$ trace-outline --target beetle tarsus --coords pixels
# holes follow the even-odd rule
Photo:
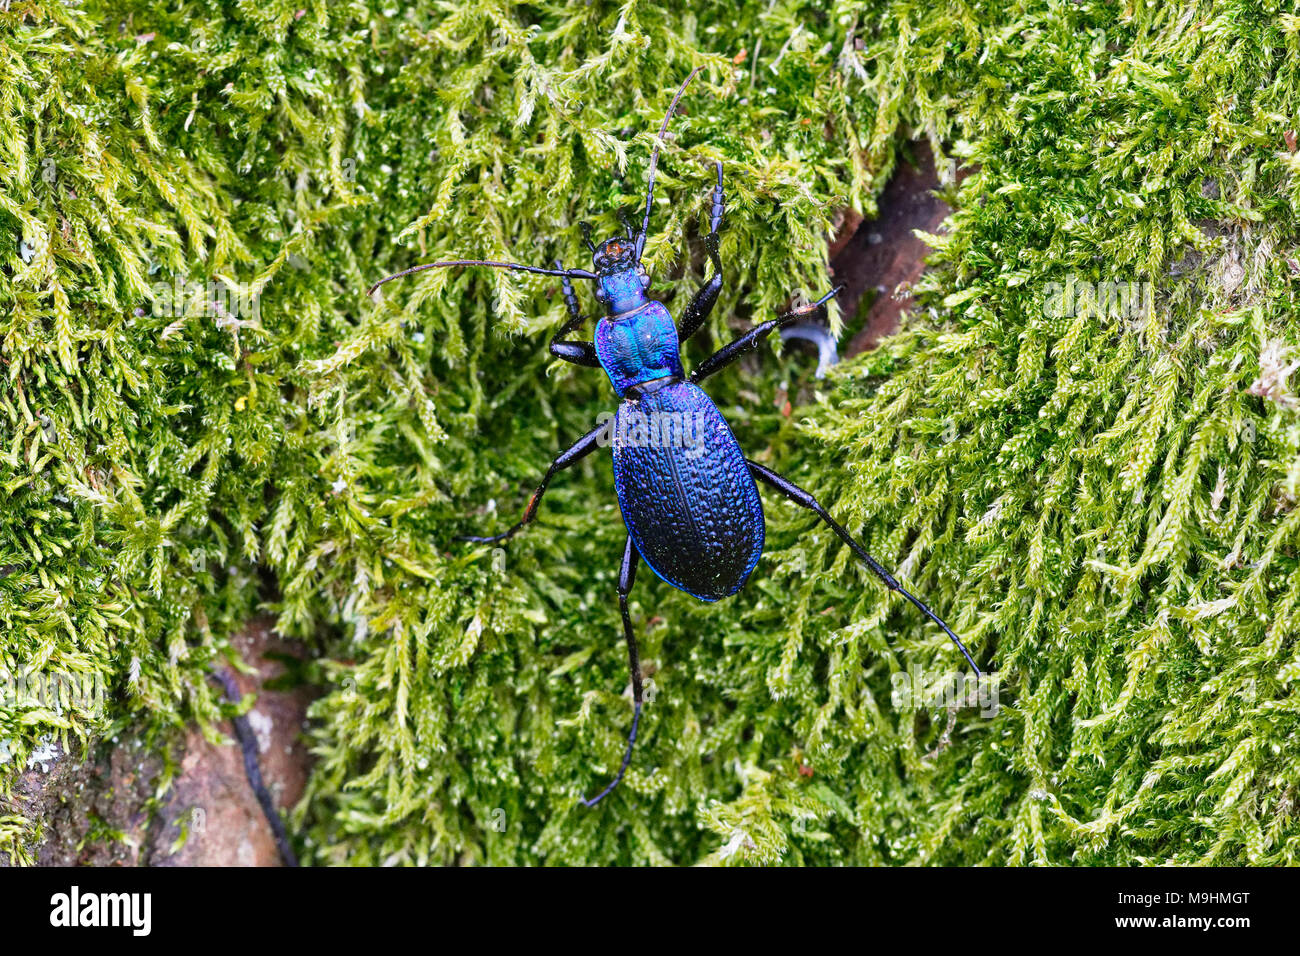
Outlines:
[[[640,556],[630,534],[627,538],[619,575],[618,588],[620,610],[628,653],[634,704],[634,715],[625,753],[618,772],[614,780],[592,799],[581,798],[584,806],[593,807],[617,787],[622,780],[630,764],[635,744],[642,709],[643,691],[637,644],[628,606],[628,596],[633,585]]]
[[[598,794],[590,799],[582,798],[582,803],[589,808],[593,807],[601,801],[621,783],[629,766],[634,749],[642,706],[642,702],[638,701],[634,703],[634,716],[625,754],[616,777]]]
[[[716,163],[717,183],[713,192],[709,233],[705,237],[704,242],[712,269],[712,274],[697,292],[682,314],[678,324],[679,343],[683,343],[694,335],[703,325],[712,311],[721,290],[723,266],[720,255],[720,245],[718,233],[725,210],[722,176],[722,164],[720,160]]]
[[[456,540],[485,544],[496,543],[514,536],[535,518],[542,498],[551,480],[556,473],[570,467],[590,454],[600,446],[603,436],[611,427],[612,419],[598,425],[554,459],[530,499],[522,519],[507,531],[497,535],[487,536],[458,536]]]
[[[751,460],[749,460],[750,470],[755,477],[771,487],[796,504],[814,512],[890,590],[901,594],[939,626],[951,640],[972,668],[977,679],[983,676],[968,649],[943,620],[938,617],[929,607],[905,589],[890,572],[881,565],[833,518],[813,495],[783,476]]]
[[[749,350],[755,348],[774,331],[798,323],[825,319],[827,313],[826,304],[843,290],[843,285],[837,286],[814,303],[761,323],[710,355],[692,370],[689,380],[694,385],[729,365]]]
[[[717,234],[724,212],[723,173],[723,164],[719,159],[715,164],[717,181],[713,191],[710,224],[710,234],[716,243]]]

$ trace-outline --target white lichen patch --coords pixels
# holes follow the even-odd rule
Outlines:
[[[259,710],[255,709],[248,713],[248,721],[257,738],[258,749],[261,754],[268,751],[271,745],[271,740],[273,729],[273,722],[269,716]]]
[[[52,737],[46,737],[41,739],[28,758],[27,765],[28,769],[37,769],[43,773],[48,773],[52,765],[63,755],[61,749]]]
[[[1288,381],[1290,374],[1300,367],[1300,360],[1290,360],[1295,351],[1280,339],[1273,339],[1266,342],[1260,354],[1259,363],[1260,375],[1247,389],[1248,393],[1265,398],[1284,408],[1293,409],[1300,407],[1300,401],[1290,388]]]

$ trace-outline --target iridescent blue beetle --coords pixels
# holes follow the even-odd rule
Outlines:
[[[756,479],[818,516],[889,589],[897,591],[943,629],[979,676],[980,672],[968,650],[946,624],[881,566],[811,495],[782,476],[745,457],[723,416],[698,384],[782,328],[826,316],[826,304],[839,288],[809,305],[760,324],[704,360],[688,376],[681,363],[680,348],[707,320],[722,286],[718,234],[724,210],[721,162],[717,163],[709,233],[704,239],[713,271],[675,324],[665,305],[646,296],[649,280],[641,261],[650,221],[659,151],[671,119],[697,68],[687,77],[670,104],[652,154],[645,214],[638,232],[625,221],[625,233],[594,246],[587,223],[582,225],[595,270],[549,269],[496,261],[458,260],[423,264],[383,279],[368,291],[394,279],[431,268],[481,265],[559,277],[570,318],[549,342],[551,355],[578,365],[604,369],[621,401],[614,418],[595,427],[553,461],[527,505],[522,519],[502,534],[461,538],[481,544],[507,540],[533,520],[551,478],[607,443],[612,446],[616,491],[628,533],[618,583],[619,602],[630,665],[634,712],[625,754],[614,780],[585,805],[594,806],[621,782],[632,757],[643,701],[643,687],[628,600],[640,559],[671,585],[709,603],[734,594],[746,583],[762,552],[766,525]],[[598,322],[592,342],[567,339],[584,324],[571,278],[591,279],[607,315]]]

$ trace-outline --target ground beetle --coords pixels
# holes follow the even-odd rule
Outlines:
[[[645,213],[639,231],[624,220],[625,233],[594,246],[588,223],[581,224],[595,269],[547,269],[498,261],[458,260],[423,264],[381,279],[369,292],[393,279],[435,267],[486,266],[559,277],[570,318],[549,342],[551,355],[581,366],[604,369],[621,401],[614,418],[598,425],[554,460],[529,501],[521,520],[502,534],[461,538],[479,544],[508,540],[535,518],[542,495],[555,474],[577,463],[607,441],[612,447],[616,492],[628,532],[617,589],[630,666],[634,712],[625,755],[613,782],[584,804],[594,806],[622,781],[634,749],[643,697],[637,647],[627,600],[640,559],[671,585],[709,603],[734,594],[746,583],[762,552],[766,527],[756,479],[818,516],[890,590],[897,591],[942,628],[980,676],[971,654],[943,620],[903,587],[810,494],[782,476],[745,457],[723,416],[699,385],[776,331],[812,319],[826,319],[826,305],[838,288],[811,304],[762,323],[711,355],[686,375],[679,349],[706,321],[722,287],[718,232],[724,210],[721,162],[717,163],[710,226],[705,242],[713,273],[675,323],[664,305],[645,296],[650,281],[641,262],[652,213],[655,170],[668,125],[687,86],[702,68],[695,69],[682,84],[669,106],[651,157]],[[584,324],[571,278],[596,280],[596,296],[608,314],[597,323],[593,342],[566,339]],[[664,440],[691,431],[695,441]],[[628,440],[628,435],[655,436],[650,440]]]

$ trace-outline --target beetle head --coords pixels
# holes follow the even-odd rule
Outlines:
[[[616,236],[601,243],[593,252],[593,262],[597,278],[596,297],[614,314],[629,311],[643,304],[646,300],[644,293],[649,284],[649,278],[638,258],[635,241],[625,236]]]
[[[602,242],[593,252],[593,262],[597,276],[606,276],[639,268],[634,241],[624,236],[616,236]]]

